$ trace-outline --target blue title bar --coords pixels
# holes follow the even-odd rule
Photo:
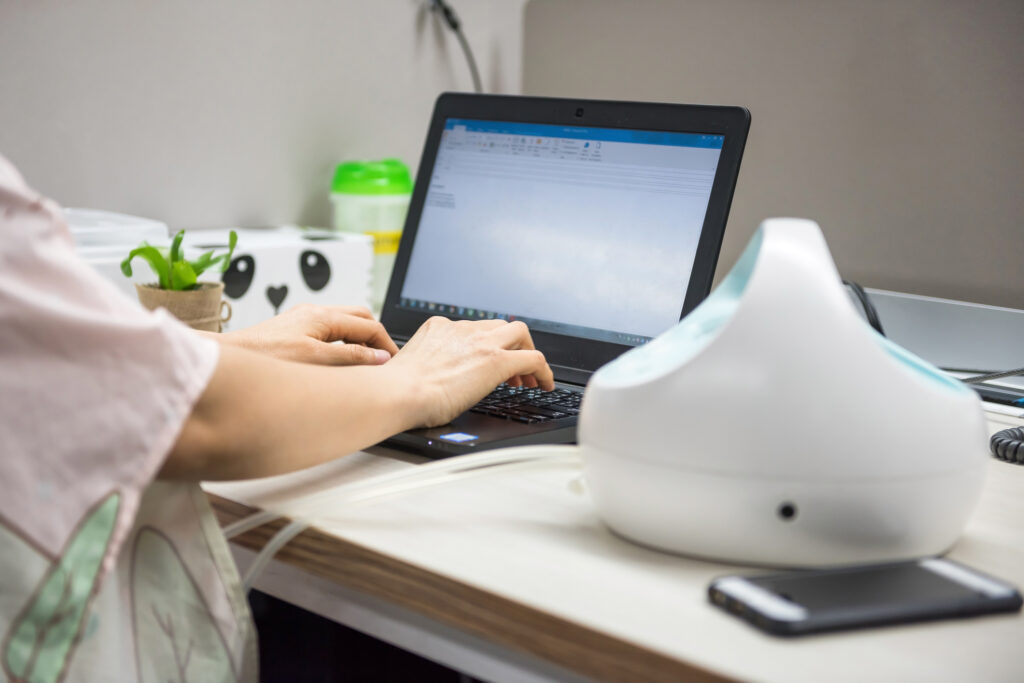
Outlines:
[[[464,127],[468,132],[524,136],[525,137],[544,137],[675,146],[722,149],[725,137],[721,135],[604,128],[554,125],[459,119],[447,119],[445,128],[450,131],[457,126]]]

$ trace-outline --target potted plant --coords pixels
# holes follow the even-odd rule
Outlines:
[[[199,282],[198,277],[211,268],[218,267],[221,273],[228,269],[237,241],[237,233],[231,230],[227,252],[215,257],[214,250],[207,251],[195,260],[185,259],[181,245],[184,235],[183,229],[174,236],[170,248],[153,246],[145,242],[130,252],[119,266],[126,277],[132,277],[131,261],[137,256],[142,257],[149,265],[159,280],[154,284],[136,284],[139,301],[148,309],[165,308],[173,315],[195,329],[220,332],[222,323],[230,319],[230,304],[222,299],[224,286],[222,282]]]

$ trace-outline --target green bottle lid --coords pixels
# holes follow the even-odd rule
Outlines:
[[[370,195],[383,195],[412,194],[413,184],[408,167],[399,159],[384,159],[386,160],[365,162],[352,161],[339,164],[336,169],[332,184],[332,193]]]

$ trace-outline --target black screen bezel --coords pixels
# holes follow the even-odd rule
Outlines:
[[[682,309],[680,319],[700,303],[710,291],[750,123],[750,113],[742,107],[629,102],[457,93],[442,93],[436,102],[419,167],[413,194],[381,315],[381,321],[392,336],[400,340],[409,338],[434,313],[400,309],[399,302],[429,183],[445,123],[449,118],[575,126],[581,126],[724,135],[724,142]],[[544,352],[558,379],[578,381],[578,371],[588,374],[628,350],[632,346],[531,330],[535,345]]]

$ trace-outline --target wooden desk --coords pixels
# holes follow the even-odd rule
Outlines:
[[[422,617],[474,639],[554,666],[546,677],[562,678],[565,671],[600,680],[722,680],[807,681],[919,680],[992,681],[1024,680],[1024,615],[994,616],[782,640],[768,636],[709,605],[704,592],[712,577],[745,569],[664,554],[633,545],[611,534],[600,522],[587,495],[571,490],[579,471],[567,468],[481,477],[460,484],[420,490],[347,511],[304,532],[280,552],[276,562],[302,569],[289,580],[335,585]],[[992,461],[984,495],[965,533],[949,556],[1024,587],[1024,467]],[[223,523],[244,517],[258,507],[288,511],[306,495],[386,469],[412,466],[383,455],[360,454],[304,472],[256,482],[207,486]],[[238,545],[258,550],[282,524],[277,521],[236,538]],[[1022,421],[990,415],[993,431]]]

